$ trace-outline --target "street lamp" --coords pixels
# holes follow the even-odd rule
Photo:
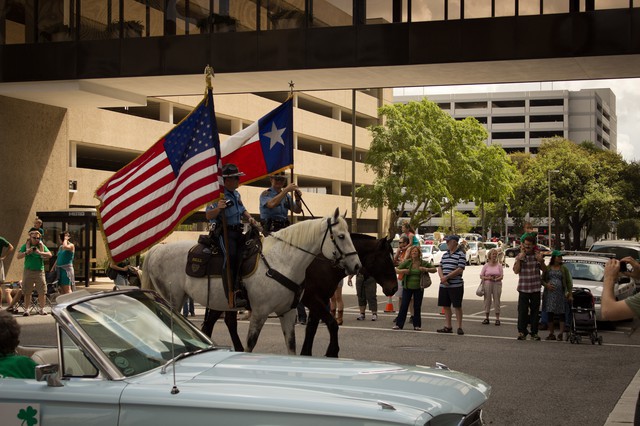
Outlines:
[[[549,170],[548,171],[548,229],[549,247],[552,248],[551,245],[552,230],[551,219],[551,174],[554,173],[559,173],[560,171],[555,169],[551,169]]]

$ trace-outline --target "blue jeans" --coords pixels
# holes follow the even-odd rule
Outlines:
[[[424,293],[424,289],[409,289],[403,288],[402,299],[402,303],[398,315],[396,325],[401,329],[403,328],[409,308],[409,303],[413,300],[414,311],[413,316],[413,327],[421,327],[421,309]]]

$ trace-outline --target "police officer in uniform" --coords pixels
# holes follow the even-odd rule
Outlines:
[[[224,264],[231,268],[232,283],[234,294],[235,308],[247,307],[247,298],[240,286],[239,279],[239,270],[241,255],[239,251],[242,247],[243,233],[244,226],[241,221],[242,218],[246,219],[252,226],[259,227],[258,223],[249,213],[243,205],[240,195],[237,189],[239,185],[239,177],[246,175],[239,171],[236,165],[231,163],[222,167],[222,174],[224,186],[224,197],[215,204],[208,206],[206,210],[206,217],[212,225],[221,229],[222,225],[222,218],[221,213],[225,215],[227,228],[228,247],[224,245],[223,233],[219,231],[220,246],[224,248],[229,261]],[[223,281],[227,281],[227,272],[223,269]]]
[[[301,193],[296,184],[292,183],[285,186],[286,182],[286,177],[284,172],[271,174],[270,179],[271,187],[263,192],[260,197],[260,215],[265,235],[275,232],[289,225],[288,215],[289,209],[295,213],[301,213],[302,209],[300,199]],[[295,202],[294,200],[291,194],[295,195]]]

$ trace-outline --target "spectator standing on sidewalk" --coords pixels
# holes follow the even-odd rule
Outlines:
[[[462,303],[464,292],[464,282],[462,277],[466,264],[466,254],[458,245],[460,237],[457,235],[449,235],[444,239],[447,244],[448,250],[443,254],[438,271],[440,278],[440,283],[438,299],[438,306],[444,307],[445,317],[445,325],[442,329],[438,329],[437,332],[442,333],[452,333],[452,306],[455,311],[457,323],[457,335],[463,335],[462,320],[463,315],[462,308]]]
[[[406,235],[402,235],[399,239],[398,248],[394,256],[393,261],[394,266],[396,267],[406,259],[410,245],[410,238]],[[398,273],[397,275],[398,289],[396,294],[398,295],[398,305],[402,306],[403,284],[404,273]],[[396,323],[397,321],[397,316],[393,322]],[[413,311],[413,308],[410,309]]]
[[[376,288],[377,284],[374,278],[368,275],[364,267],[356,276],[356,290],[360,314],[357,318],[357,320],[362,321],[366,319],[365,313],[367,304],[368,303],[372,316],[372,321],[377,321],[377,299]],[[352,287],[352,275],[350,275],[348,279],[348,285]]]
[[[489,319],[492,302],[495,310],[495,325],[500,326],[500,301],[502,290],[502,281],[504,276],[502,264],[499,261],[499,254],[498,249],[491,249],[487,256],[487,262],[483,267],[480,274],[480,278],[483,282],[484,290],[484,300],[485,318],[481,323],[487,325],[490,323]]]
[[[410,301],[413,299],[413,309],[414,313],[412,317],[413,326],[415,331],[421,331],[421,308],[424,294],[424,290],[420,285],[421,273],[434,273],[438,270],[428,262],[422,259],[420,247],[415,246],[411,246],[408,252],[408,258],[397,267],[396,272],[404,274],[403,293],[403,302],[401,306],[396,324],[392,329],[397,330],[403,329]]]
[[[48,248],[41,241],[42,236],[39,228],[32,227],[29,231],[29,240],[19,248],[17,259],[25,259],[22,286],[23,284],[25,312],[22,316],[30,316],[29,310],[31,303],[31,294],[33,293],[34,287],[38,294],[39,312],[40,315],[48,315],[44,310],[46,299],[46,282],[44,270],[44,259],[49,259],[52,255]]]
[[[518,334],[517,340],[526,340],[527,335],[531,333],[531,340],[539,341],[538,330],[541,295],[540,295],[542,283],[541,274],[547,270],[542,253],[535,251],[536,245],[536,237],[530,235],[526,236],[522,244],[522,251],[516,256],[513,268],[514,273],[519,276],[517,290],[519,294],[518,299],[518,320],[517,322]],[[530,324],[531,331],[527,330]]]

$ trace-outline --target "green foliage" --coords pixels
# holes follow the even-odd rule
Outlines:
[[[453,217],[453,228],[451,222],[451,210],[447,211],[449,212],[444,212],[442,218],[442,225],[438,228],[438,232],[440,232],[445,235],[466,233],[470,232],[472,227],[468,216],[458,210],[454,210]]]
[[[544,141],[537,156],[520,164],[522,177],[515,192],[515,201],[516,211],[523,216],[527,212],[536,217],[548,217],[549,187],[551,188],[552,217],[555,219],[554,230],[570,229],[573,235],[572,248],[577,249],[585,246],[578,236],[584,228],[589,235],[592,224],[598,222],[607,222],[617,219],[626,204],[623,196],[625,186],[621,182],[621,177],[626,169],[626,164],[618,154],[597,149],[591,144],[585,143],[577,145],[560,137]]]
[[[617,234],[619,238],[626,239],[636,239],[640,238],[640,220],[636,219],[625,219],[618,222],[617,227]]]
[[[484,141],[487,137],[486,131],[476,119],[472,118],[456,121],[434,103],[425,99],[419,102],[410,102],[406,104],[385,105],[378,110],[385,124],[370,127],[373,139],[365,164],[366,169],[374,172],[376,177],[372,185],[357,187],[356,194],[363,208],[387,206],[391,211],[390,233],[395,233],[395,224],[400,213],[409,211],[410,224],[414,227],[465,199],[473,200],[489,198],[496,201],[506,201],[513,191],[509,181],[514,179],[514,169],[509,163],[509,159],[500,147],[487,147]]]

